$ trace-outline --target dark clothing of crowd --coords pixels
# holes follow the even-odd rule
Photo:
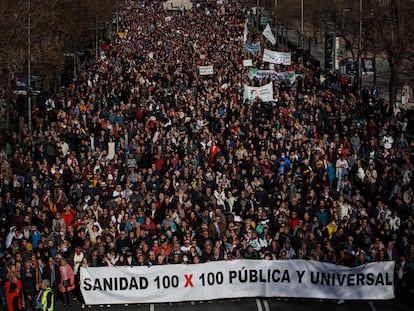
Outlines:
[[[0,211],[5,224],[2,228],[1,253],[7,273],[13,265],[31,261],[34,276],[39,265],[54,287],[60,282],[58,273],[52,277],[48,259],[65,258],[72,265],[76,276],[80,266],[158,265],[180,263],[194,263],[242,258],[249,259],[316,260],[350,267],[376,261],[396,261],[397,285],[408,289],[413,275],[414,249],[412,161],[404,111],[398,112],[379,96],[375,86],[363,90],[360,97],[352,80],[335,71],[324,74],[305,52],[292,51],[292,66],[275,65],[275,71],[296,72],[295,83],[279,79],[249,80],[243,59],[252,59],[255,69],[269,69],[261,55],[243,52],[243,32],[247,9],[235,3],[226,6],[198,7],[179,13],[163,10],[159,1],[128,1],[120,14],[120,34],[99,43],[99,60],[88,59],[83,65],[77,80],[64,88],[64,94],[49,97],[45,104],[34,108],[32,134],[25,125],[20,132],[10,132],[0,160]],[[243,85],[259,86],[272,82],[275,100],[269,102],[243,100]],[[247,41],[276,50],[262,35],[251,31]],[[214,75],[199,76],[199,66],[213,65]],[[21,281],[35,291],[39,280],[27,280],[22,273]]]

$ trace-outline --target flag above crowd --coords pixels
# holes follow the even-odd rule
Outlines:
[[[263,34],[274,46],[276,43],[276,39],[273,34],[273,33],[269,24],[267,24],[263,32]]]

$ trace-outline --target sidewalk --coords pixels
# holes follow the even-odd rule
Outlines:
[[[376,58],[376,85],[379,92],[379,96],[388,100],[389,98],[389,82],[390,74],[389,65],[385,59]],[[310,52],[313,57],[320,62],[322,68],[324,68],[325,58],[325,47],[323,42],[318,44],[311,42],[310,47]],[[409,71],[407,66],[403,66],[400,76],[401,81],[408,81],[411,86],[414,87],[414,76]],[[288,37],[288,41],[291,45],[298,46],[300,45],[300,39],[299,35],[296,31],[290,30],[287,33]],[[397,103],[399,103],[399,107],[404,110],[414,110],[414,96],[411,98],[409,103],[405,105],[401,105],[401,98],[400,91],[397,92]],[[370,87],[374,84],[374,76],[362,75],[362,88],[366,85]],[[309,45],[308,41],[305,38],[304,48],[308,50]]]

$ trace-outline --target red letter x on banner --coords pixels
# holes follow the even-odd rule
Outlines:
[[[193,274],[187,275],[188,274],[184,274],[186,281],[184,288],[185,287],[189,287],[187,286],[194,287],[192,280]]]

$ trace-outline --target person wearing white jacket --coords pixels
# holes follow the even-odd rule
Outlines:
[[[338,201],[337,202],[339,207],[340,219],[342,220],[345,216],[349,218],[350,215],[352,211],[352,208],[350,204],[346,201],[345,201],[343,196],[341,195]]]
[[[81,249],[82,248],[77,247],[76,246],[75,251],[73,254],[73,264],[75,276],[78,272],[79,268],[82,263],[83,259],[85,256]]]
[[[217,206],[223,206],[224,208],[226,198],[225,193],[225,192],[220,185],[219,185],[216,190],[215,189],[213,194],[216,199]]]
[[[393,231],[398,231],[400,227],[401,223],[401,219],[398,217],[397,212],[398,211],[394,210],[391,215],[386,219],[389,220],[390,230]]]
[[[13,239],[18,240],[19,240],[23,239],[23,235],[19,229],[18,231],[18,228],[14,226],[12,226],[6,238],[6,249],[10,247],[13,241]]]
[[[337,191],[339,191],[339,190],[343,176],[348,174],[349,166],[347,159],[346,159],[344,154],[342,154],[341,157],[338,158],[335,164],[336,172],[336,176],[338,180],[337,183]]]

